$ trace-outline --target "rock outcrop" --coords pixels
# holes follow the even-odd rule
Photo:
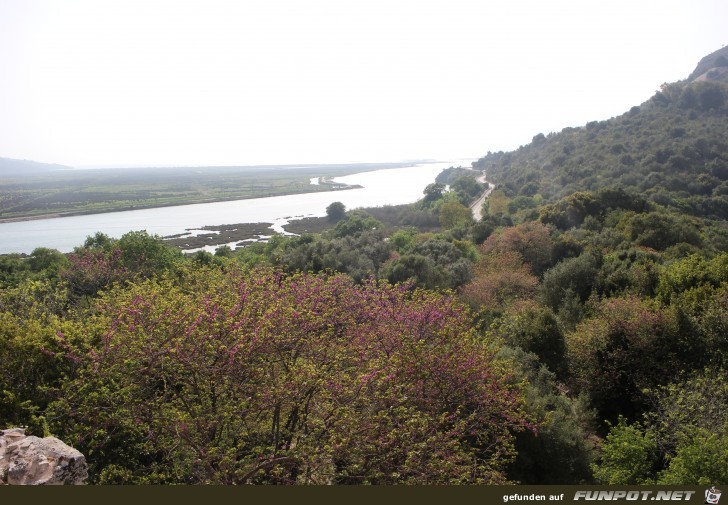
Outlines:
[[[720,49],[702,58],[695,69],[687,79],[691,81],[696,80],[713,80],[725,82],[726,73],[725,71],[728,67],[728,46]]]
[[[25,485],[83,484],[87,477],[87,466],[85,458],[81,453],[54,437],[41,438],[33,436],[25,436],[25,429],[15,428],[16,429],[0,430],[0,484]]]

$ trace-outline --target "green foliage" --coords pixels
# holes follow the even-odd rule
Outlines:
[[[30,270],[34,272],[43,272],[47,277],[57,278],[60,271],[67,266],[68,260],[65,255],[54,249],[41,247],[33,250],[28,259]]]
[[[637,245],[652,248],[658,250],[664,250],[671,246],[683,243],[698,246],[702,244],[701,238],[695,222],[684,217],[655,212],[643,214],[637,214],[630,219],[628,225],[629,238]]]
[[[445,184],[435,183],[431,183],[424,188],[423,194],[425,195],[423,199],[423,205],[426,207],[431,207],[433,203],[440,199],[443,195],[445,188]]]
[[[0,255],[0,287],[8,286],[17,284],[30,275],[29,263],[24,256],[17,254],[10,254],[8,255]]]
[[[218,258],[230,257],[233,256],[233,250],[227,245],[222,245],[224,246],[217,247],[215,250],[214,256]]]
[[[159,236],[150,235],[145,231],[133,231],[125,234],[113,245],[120,251],[119,263],[122,268],[129,272],[133,272],[135,277],[148,278],[174,270],[175,262],[181,258],[181,252],[164,244]]]
[[[604,255],[602,265],[599,272],[596,287],[599,294],[605,296],[614,296],[622,294],[631,293],[643,296],[650,296],[655,293],[660,276],[660,259],[658,255],[652,252],[637,248],[631,248],[627,250],[620,250]]]
[[[423,208],[418,204],[413,204],[409,205],[385,206],[372,208],[368,208],[366,212],[376,219],[382,222],[387,229],[393,230],[405,228],[413,228],[425,232],[434,230],[440,228],[438,217],[434,214],[434,209],[428,208]],[[433,206],[437,205],[437,200]]]
[[[545,273],[541,287],[541,296],[545,304],[557,312],[570,292],[582,302],[585,302],[594,288],[597,274],[601,266],[601,257],[591,253],[585,253],[575,258],[569,258],[562,261]]]
[[[617,187],[641,197],[633,203],[652,201],[683,213],[710,219],[725,219],[728,215],[728,203],[718,189],[721,183],[721,165],[728,157],[725,115],[728,108],[728,85],[714,82],[695,82],[667,85],[650,100],[621,116],[600,122],[594,121],[581,128],[566,128],[558,133],[535,137],[532,143],[510,153],[489,153],[473,165],[478,169],[487,169],[489,178],[507,191],[509,196],[528,195],[536,189],[549,206],[541,210],[541,219],[562,229],[579,226],[585,217],[604,210],[592,206],[596,202],[583,196],[588,193],[594,199],[598,192],[610,187]],[[625,207],[619,207],[645,212],[629,204]]]
[[[555,314],[547,308],[540,306],[532,301],[523,301],[515,304],[507,310],[497,327],[496,334],[503,338],[507,345],[517,347],[537,356],[541,362],[558,377],[563,379],[567,373],[566,352],[564,337]]]
[[[593,193],[589,192],[576,192],[540,209],[540,218],[541,222],[552,225],[560,229],[565,230],[580,226],[592,218],[601,222],[609,212],[620,209],[632,211],[638,213],[645,213],[649,208],[648,203],[639,195],[626,191],[621,188],[605,187]]]
[[[710,260],[706,260],[703,256],[695,254],[679,261],[674,262],[664,267],[661,271],[657,291],[658,297],[665,303],[670,301],[671,297],[678,294],[705,284],[717,287],[724,283],[728,282],[728,253],[723,253]]]
[[[284,246],[278,264],[283,265],[290,272],[300,271],[309,272],[335,271],[348,274],[358,283],[370,277],[378,277],[383,264],[391,256],[392,244],[384,240],[382,232],[375,230],[343,235],[339,237],[317,237],[306,235],[287,241]],[[342,220],[339,224],[346,222]]]
[[[594,475],[599,483],[609,485],[637,485],[654,484],[654,470],[658,461],[658,454],[656,441],[653,433],[649,430],[644,430],[639,423],[629,425],[625,419],[620,417],[617,424],[611,428],[601,449],[601,462],[593,467]]]
[[[172,273],[183,259],[182,252],[165,244],[161,237],[150,235],[145,231],[134,231],[124,234],[118,241],[98,233],[93,237],[89,237],[83,247],[77,248],[68,257],[68,264],[59,274],[68,283],[72,295],[78,299],[95,296],[99,291],[117,282],[126,282],[134,279],[145,278]]]
[[[678,446],[675,454],[670,460],[669,467],[661,473],[657,483],[661,485],[692,485],[709,486],[716,482],[721,483],[728,482],[728,429],[725,423],[721,430],[717,433],[712,430],[699,429],[691,433],[682,440]]]
[[[432,289],[439,288],[445,289],[458,287],[470,281],[472,274],[472,263],[466,251],[456,245],[445,240],[432,238],[412,246],[404,255],[392,259],[383,266],[382,277],[387,279],[391,283],[413,281],[416,286]]]
[[[389,237],[389,241],[397,252],[401,254],[410,250],[414,243],[415,236],[417,235],[417,231],[413,229],[406,229],[404,230],[400,230],[394,233]]]
[[[463,177],[468,177],[472,178],[473,173],[472,169],[460,166],[456,167],[453,166],[448,168],[441,171],[436,178],[436,183],[444,186],[453,184],[459,179]]]
[[[572,399],[566,395],[554,375],[545,368],[534,355],[521,350],[504,347],[497,353],[500,359],[507,360],[508,366],[514,370],[514,380],[526,379],[527,383],[524,392],[526,411],[539,422],[537,430],[526,430],[516,434],[515,441],[517,456],[508,469],[508,477],[523,484],[575,484],[589,482],[593,479],[590,466],[595,458],[594,443],[588,437],[593,421],[593,413],[587,408],[584,398]]]
[[[439,219],[442,226],[446,229],[450,229],[467,226],[472,223],[473,219],[472,213],[470,209],[458,201],[447,201],[439,208]]]
[[[699,108],[705,111],[713,109],[721,109],[726,102],[726,90],[724,85],[719,83],[708,81],[701,81],[693,84],[694,92],[697,97],[697,104]]]
[[[333,235],[340,238],[341,237],[352,236],[364,232],[382,228],[382,223],[366,213],[358,212],[350,212],[345,220],[339,221],[333,231]]]
[[[728,382],[720,369],[711,367],[693,374],[688,378],[666,385],[657,387],[649,392],[652,407],[645,417],[656,433],[660,449],[666,455],[673,455],[681,444],[694,433],[701,430],[714,431],[720,434],[728,427]]]
[[[483,184],[477,182],[473,176],[462,176],[453,182],[450,188],[458,197],[458,198],[463,205],[468,205],[482,194],[486,188]]]
[[[588,193],[578,192],[570,195],[560,200],[554,204],[543,207],[540,213],[540,221],[546,224],[551,224],[559,228],[564,230],[581,225],[586,217],[592,215],[597,215],[600,210],[598,203],[594,197]]]
[[[344,204],[338,201],[330,204],[326,209],[326,214],[328,219],[333,222],[338,222],[346,217],[346,209]]]
[[[21,320],[31,321],[36,320],[46,321],[53,316],[59,316],[65,313],[69,304],[69,294],[65,286],[55,280],[41,279],[35,279],[31,276],[13,286],[0,290],[0,310],[10,313]]]
[[[52,315],[36,313],[31,318],[29,313],[19,316],[3,311],[0,315],[0,397],[0,426],[27,426],[29,435],[48,436],[48,420],[45,412],[48,405],[58,397],[58,392],[64,382],[74,375],[80,364],[79,356],[86,348],[85,343],[73,323],[62,321]]]
[[[728,381],[720,369],[708,368],[685,380],[658,388],[652,392],[654,408],[645,416],[657,435],[659,447],[668,464],[667,468],[661,472],[658,480],[658,484],[709,485],[714,482],[727,482],[728,456]]]
[[[580,323],[575,330],[566,335],[567,351],[570,363],[571,383],[575,390],[586,393],[602,418],[614,423],[622,415],[633,421],[647,409],[645,391],[661,384],[678,370],[684,367],[690,368],[701,363],[692,362],[694,353],[690,352],[691,340],[682,338],[676,318],[671,312],[655,308],[635,297],[605,299],[596,306],[594,315]]]
[[[717,482],[726,482],[728,463],[728,384],[724,375],[713,370],[707,369],[686,380],[659,387],[650,393],[654,404],[654,409],[646,413],[644,427],[639,422],[629,426],[622,417],[617,426],[612,427],[603,446],[602,463],[595,468],[595,476],[605,484],[634,484],[655,482],[661,485],[710,485]]]

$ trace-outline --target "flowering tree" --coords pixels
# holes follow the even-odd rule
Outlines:
[[[504,482],[503,467],[513,457],[512,432],[529,427],[519,394],[493,359],[492,351],[470,329],[468,312],[451,298],[430,292],[372,282],[357,287],[347,276],[284,275],[271,269],[251,272],[204,270],[187,273],[184,282],[144,281],[102,296],[98,318],[91,323],[101,342],[89,356],[87,369],[68,389],[65,407],[71,422],[66,426],[79,446],[88,448],[90,463],[104,469],[100,480],[109,482],[312,483],[425,483]],[[137,443],[133,451],[119,449],[122,440]]]
[[[491,252],[482,256],[477,266],[473,280],[461,289],[461,297],[472,306],[491,311],[503,311],[518,300],[526,300],[535,297],[538,281],[518,252],[511,251]]]
[[[535,275],[540,276],[551,266],[554,246],[549,227],[543,224],[535,222],[527,222],[518,226],[502,228],[488,238],[481,247],[482,254],[505,254],[513,252],[519,253]]]

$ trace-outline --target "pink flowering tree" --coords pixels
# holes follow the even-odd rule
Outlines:
[[[99,344],[87,357],[88,365],[76,382],[69,384],[63,405],[64,429],[79,447],[85,448],[101,482],[276,483],[505,483],[504,467],[513,458],[513,432],[533,428],[522,409],[521,394],[493,356],[493,350],[471,330],[469,312],[449,296],[372,282],[357,287],[347,276],[286,275],[268,269],[251,272],[203,270],[184,274],[184,282],[144,281],[103,295],[89,330],[96,333]]]

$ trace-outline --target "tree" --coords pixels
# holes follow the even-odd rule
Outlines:
[[[362,211],[354,211],[348,215],[345,219],[339,221],[333,231],[333,235],[336,237],[342,237],[354,235],[364,232],[382,228],[383,224],[378,220]]]
[[[585,253],[575,258],[567,258],[546,272],[540,289],[543,302],[553,310],[558,311],[566,298],[566,294],[570,292],[576,295],[581,302],[585,302],[590,295],[595,284],[597,274],[601,265],[601,258],[591,253]]]
[[[382,276],[392,283],[411,281],[417,286],[432,289],[447,289],[456,288],[470,281],[472,274],[472,262],[464,255],[463,251],[451,243],[440,239],[429,239],[411,248],[409,252],[401,256],[393,258],[385,264],[382,270]]]
[[[723,252],[711,260],[707,260],[697,253],[688,257],[665,266],[660,273],[657,295],[666,304],[672,297],[705,285],[716,287],[728,282],[728,252]]]
[[[346,209],[344,204],[338,201],[330,204],[326,209],[327,218],[332,222],[338,222],[346,217]]]
[[[646,392],[662,383],[684,365],[684,343],[675,317],[670,311],[653,307],[650,303],[633,296],[602,300],[595,308],[593,316],[577,325],[576,329],[566,335],[567,356],[571,365],[571,385],[575,390],[586,394],[603,419],[615,423],[621,415],[634,422],[648,408]]]
[[[42,437],[49,434],[47,411],[49,404],[56,400],[62,384],[70,381],[80,366],[79,349],[87,349],[83,342],[88,337],[74,330],[78,327],[72,322],[63,321],[47,309],[38,304],[29,305],[22,298],[33,293],[24,293],[14,290],[6,295],[12,296],[16,307],[11,307],[0,299],[0,307],[15,309],[13,313],[0,309],[0,407],[0,426],[25,426],[30,434]],[[31,288],[44,289],[51,287],[38,281],[31,281]],[[20,305],[25,305],[26,310],[21,310]]]
[[[386,264],[383,270],[383,276],[393,283],[403,282],[409,280],[413,281],[416,286],[432,289],[440,288],[445,289],[458,287],[470,281],[472,274],[472,264],[469,257],[463,250],[452,243],[441,239],[429,239],[411,247],[407,254],[394,258]]]
[[[72,295],[77,298],[95,296],[99,291],[115,282],[122,282],[140,278],[149,278],[171,272],[183,258],[182,252],[165,244],[161,238],[143,231],[133,231],[125,234],[118,240],[111,240],[105,235],[98,233],[93,237],[89,237],[83,247],[77,248],[68,256],[69,262],[60,272],[60,276],[69,283]]]
[[[470,224],[473,220],[472,211],[467,207],[456,201],[447,201],[440,208],[439,220],[442,226],[447,229],[452,229]]]
[[[692,374],[688,378],[649,390],[648,394],[651,408],[645,415],[646,422],[654,429],[660,451],[668,459],[673,458],[683,448],[702,442],[701,432],[713,432],[721,437],[725,436],[728,429],[728,383],[724,369],[717,367],[709,367]]]
[[[530,426],[524,414],[518,387],[509,384],[489,345],[473,333],[467,311],[452,298],[425,291],[370,282],[357,286],[346,276],[285,275],[275,270],[240,271],[197,268],[183,272],[184,280],[177,285],[172,279],[139,282],[103,295],[92,328],[101,342],[85,356],[83,373],[65,385],[65,399],[54,407],[55,430],[88,455],[93,472],[102,482],[193,483],[504,483],[504,466],[513,456],[513,433]]]
[[[459,178],[451,185],[451,190],[457,194],[461,203],[467,205],[474,199],[480,196],[484,190],[484,186],[476,181],[474,177],[470,176],[464,176]]]
[[[611,428],[602,447],[601,462],[593,467],[595,478],[599,483],[609,485],[631,485],[654,484],[654,470],[657,464],[658,456],[656,440],[653,433],[649,430],[644,430],[638,422],[630,426],[624,418],[619,418],[617,425]]]
[[[473,307],[481,310],[500,314],[518,300],[529,299],[534,296],[539,281],[531,272],[530,268],[524,263],[519,253],[512,251],[498,253],[494,252],[482,257],[476,268],[473,280],[462,288],[460,292],[463,299]]]
[[[695,88],[699,103],[703,110],[716,109],[720,109],[726,101],[726,86],[722,83],[707,81],[702,81],[692,84]]]
[[[231,247],[229,245],[225,244],[216,248],[215,251],[214,256],[219,258],[222,257],[230,257],[233,255],[233,251]]]
[[[564,198],[553,204],[543,207],[540,211],[540,219],[543,224],[551,224],[562,230],[567,230],[573,227],[577,227],[581,225],[586,217],[590,215],[594,216],[599,215],[602,209],[595,197],[592,194],[584,192],[576,192]]]
[[[423,192],[424,196],[423,202],[425,207],[430,207],[434,202],[438,200],[443,196],[443,192],[445,188],[444,184],[435,183],[431,183],[426,186]]]
[[[689,434],[678,445],[675,455],[671,458],[667,469],[660,473],[657,483],[661,485],[694,485],[709,486],[717,482],[728,482],[728,424],[724,423],[722,427],[706,429],[700,428]]]
[[[724,371],[708,368],[686,379],[653,389],[649,392],[653,408],[644,415],[645,422],[628,425],[622,417],[618,425],[611,428],[603,448],[602,463],[595,468],[595,476],[605,484],[627,484],[655,482],[661,485],[698,485],[707,486],[717,482],[726,482],[728,478],[728,386]]]
[[[664,250],[671,246],[684,242],[693,245],[700,246],[702,242],[699,231],[693,222],[684,216],[673,215],[662,212],[652,212],[645,214],[638,214],[629,219],[628,231],[630,239],[637,244],[659,250]]]
[[[384,277],[392,284],[402,283],[410,281],[418,286],[425,287],[435,287],[439,281],[436,269],[433,261],[420,254],[406,254],[386,264],[383,271]]]
[[[538,430],[527,430],[517,433],[515,440],[517,456],[508,468],[508,476],[522,484],[576,484],[592,481],[591,465],[595,457],[594,438],[589,436],[593,422],[593,413],[589,410],[583,397],[572,399],[565,393],[553,374],[544,367],[535,355],[506,346],[499,350],[498,356],[513,373],[512,381],[527,381],[524,392],[526,412],[538,421]]]
[[[150,234],[143,230],[129,232],[123,235],[114,245],[120,252],[120,263],[131,275],[143,278],[148,278],[154,275],[172,271],[176,262],[181,258],[182,254],[179,250],[166,245],[160,236]]]
[[[549,227],[538,222],[528,222],[517,226],[505,228],[494,233],[484,242],[481,249],[484,254],[497,253],[517,252],[532,270],[535,275],[540,276],[552,263],[552,252],[554,248],[554,242],[551,237]]]
[[[59,273],[68,263],[67,257],[65,255],[54,249],[41,247],[33,250],[29,258],[30,269],[35,272],[45,271],[48,276],[53,277],[57,277]]]
[[[522,300],[509,307],[496,328],[496,334],[500,336],[511,346],[516,346],[527,352],[535,354],[550,371],[563,380],[567,371],[565,339],[555,315],[548,309],[537,304],[532,300]]]

